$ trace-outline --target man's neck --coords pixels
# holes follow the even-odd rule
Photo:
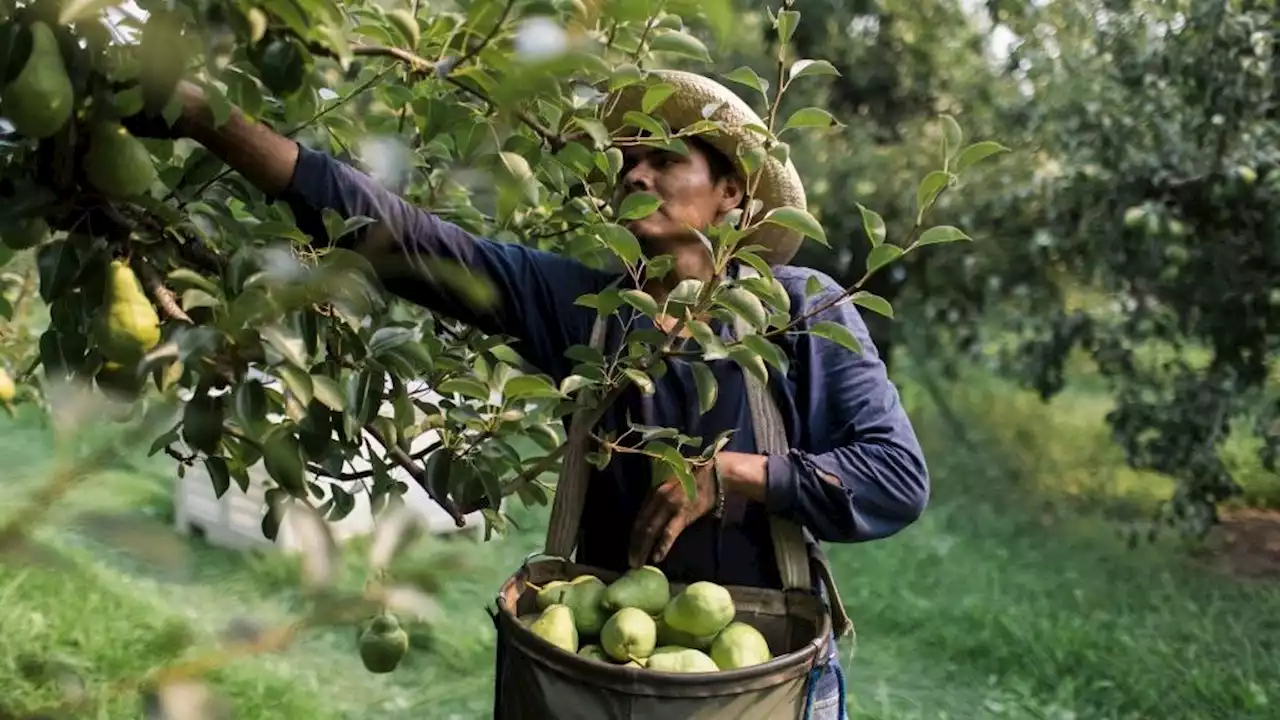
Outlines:
[[[706,282],[711,279],[714,268],[712,260],[700,246],[695,253],[689,248],[684,248],[682,252],[671,253],[674,260],[673,268],[664,276],[650,279],[644,282],[643,289],[661,304],[671,290],[685,279],[697,279]]]

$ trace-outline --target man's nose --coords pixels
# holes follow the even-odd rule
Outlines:
[[[653,169],[646,160],[640,160],[628,171],[624,174],[623,183],[624,190],[628,193],[639,192],[650,192],[653,188]]]

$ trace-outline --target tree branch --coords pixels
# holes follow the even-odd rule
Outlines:
[[[382,445],[388,456],[411,476],[428,495],[435,502],[451,516],[458,528],[465,527],[465,518],[451,498],[438,496],[430,486],[424,469],[418,465],[410,455],[397,446],[383,438],[376,428],[371,425],[366,425],[364,429]]]
[[[308,463],[308,470],[321,477],[339,481],[354,481],[368,479],[375,475],[374,470],[358,471],[334,474],[313,463]],[[441,443],[437,441],[424,448],[417,451],[408,457],[415,462],[421,461],[427,455],[441,447]]]
[[[463,65],[472,60],[494,39],[505,23],[515,3],[514,0],[507,0],[504,6],[501,14],[494,26],[484,38],[456,63],[455,67],[458,65]]]
[[[163,280],[156,268],[139,254],[134,254],[131,259],[131,264],[138,275],[144,287],[157,305],[169,318],[190,324],[194,324],[192,320],[182,308],[173,292],[164,285]]]

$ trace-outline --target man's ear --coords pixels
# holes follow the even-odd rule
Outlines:
[[[719,209],[721,216],[740,207],[745,197],[745,182],[736,174],[722,179],[722,197]]]

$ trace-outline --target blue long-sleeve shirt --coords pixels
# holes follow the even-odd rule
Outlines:
[[[708,516],[697,521],[682,533],[660,566],[673,581],[711,580],[725,584],[780,586],[767,518],[771,512],[807,527],[819,541],[858,542],[890,536],[917,519],[929,499],[929,476],[918,440],[855,305],[845,302],[803,322],[806,328],[819,321],[835,321],[850,329],[864,348],[860,355],[819,337],[801,333],[788,334],[777,342],[791,360],[785,378],[770,366],[770,385],[782,413],[791,451],[768,458],[766,503],[740,502],[734,519],[722,522]],[[588,342],[596,311],[575,303],[580,296],[601,291],[621,277],[556,254],[476,236],[402,200],[359,171],[327,155],[302,147],[291,186],[283,194],[305,232],[324,238],[319,211],[329,207],[345,217],[366,216],[378,221],[361,232],[383,233],[404,255],[406,272],[385,276],[387,288],[401,297],[490,332],[515,337],[515,349],[532,364],[558,381],[570,374],[573,361],[563,355],[567,347]],[[696,384],[689,362],[675,357],[649,397],[632,387],[603,417],[597,430],[621,432],[631,424],[675,427],[707,441],[726,430],[734,430],[727,451],[756,452],[742,369],[729,359],[709,363],[719,384],[718,401],[708,413],[699,415]],[[617,454],[603,471],[592,470],[578,544],[578,561],[606,568],[625,569],[634,520],[651,487],[651,469],[643,455]],[[473,308],[449,290],[410,270],[414,257],[450,261],[489,279],[498,291],[497,307]],[[777,265],[773,273],[790,295],[793,315],[829,301],[843,290],[829,277],[812,269]],[[624,332],[621,319],[609,324],[605,349],[619,348]],[[824,291],[806,299],[806,282],[816,276]],[[651,320],[637,313],[631,328],[652,327]],[[712,325],[728,340],[732,328]]]

